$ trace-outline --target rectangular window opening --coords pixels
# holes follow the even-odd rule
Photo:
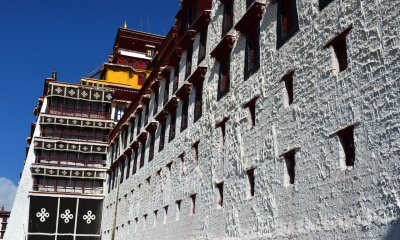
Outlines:
[[[165,225],[167,223],[168,211],[168,207],[170,206],[166,205],[168,206],[164,206],[164,221],[163,221]]]
[[[163,120],[161,123],[161,130],[160,134],[159,147],[159,152],[160,152],[164,149],[165,141],[166,125],[166,120]]]
[[[218,89],[217,100],[219,100],[223,97],[229,92],[230,86],[230,56],[229,56],[225,59],[221,60],[220,65],[219,74]]]
[[[258,98],[259,97],[255,97],[244,105],[245,108],[248,108],[249,112],[250,126],[250,127],[254,127],[256,124],[256,102]]]
[[[299,29],[298,16],[296,4],[297,0],[282,0],[278,1],[278,12],[277,17],[278,15],[277,34],[277,49],[278,49],[285,44],[284,43],[290,39]]]
[[[174,77],[173,88],[173,92],[174,94],[177,90],[179,85],[179,63],[175,66],[174,71]]]
[[[246,80],[259,69],[260,65],[260,53],[259,38],[260,28],[259,23],[258,25],[252,28],[246,36],[245,60],[245,64],[244,79]]]
[[[155,139],[156,137],[154,132],[153,131],[150,135],[150,143],[149,156],[149,160],[148,160],[149,162],[153,160],[154,156]]]
[[[141,142],[141,151],[140,162],[140,166],[138,167],[142,168],[144,165],[145,160],[146,144],[144,141],[142,144]]]
[[[169,142],[170,142],[175,138],[176,126],[176,111],[172,113],[171,114],[170,126],[169,133]]]
[[[345,158],[345,162],[346,166],[351,167],[355,166],[354,165],[355,159],[355,154],[354,135],[354,126],[350,126],[346,128],[337,132],[340,142],[344,152]]]
[[[232,0],[226,0],[224,4],[223,20],[222,27],[222,36],[223,36],[228,33],[229,30],[232,29],[233,23],[233,5],[234,1]]]
[[[324,48],[332,47],[334,51],[338,66],[339,73],[347,69],[348,65],[348,61],[347,48],[346,38],[348,34],[351,30],[353,26],[351,26],[348,28],[333,39],[326,44]]]
[[[207,35],[207,28],[200,33],[200,34],[199,52],[198,53],[198,65],[205,59],[206,53]]]
[[[191,215],[195,215],[196,207],[196,194],[194,194],[190,195],[190,196],[192,204],[191,209]]]
[[[194,115],[194,122],[196,122],[202,115],[202,108],[203,88],[203,84],[201,83],[195,87],[195,98]]]
[[[186,79],[191,75],[192,61],[193,50],[193,46],[190,46],[187,50],[186,62],[185,75],[185,79]]]
[[[295,150],[292,150],[284,154],[284,156],[287,172],[289,178],[289,182],[290,184],[294,184],[295,180]]]
[[[216,187],[218,190],[218,194],[217,205],[220,207],[224,206],[223,205],[223,190],[224,182],[222,182],[217,184],[216,183]]]
[[[184,100],[182,104],[182,108],[181,121],[181,132],[183,132],[188,126],[188,114],[189,102],[189,98],[188,98]]]
[[[294,71],[291,72],[283,76],[281,81],[283,81],[285,85],[286,92],[285,101],[287,106],[292,104],[294,99],[293,88],[293,79]]]
[[[198,161],[199,159],[199,145],[200,141],[195,141],[197,142],[193,143],[192,147],[194,148],[195,154],[195,160]]]
[[[246,171],[247,176],[249,185],[249,194],[252,198],[254,196],[255,190],[255,184],[254,169],[250,169]]]

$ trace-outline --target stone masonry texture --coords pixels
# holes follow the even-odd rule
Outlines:
[[[209,55],[221,39],[223,3],[213,0],[210,23],[208,29],[206,58],[199,64],[208,68],[204,82],[202,118],[193,124],[194,92],[190,94],[188,128],[180,133],[182,102],[177,108],[176,138],[168,143],[168,126],[164,150],[158,151],[160,127],[156,131],[155,158],[149,163],[147,145],[145,165],[106,195],[103,214],[102,239],[285,239],[400,239],[400,110],[400,0],[333,0],[324,10],[319,9],[318,0],[297,0],[299,31],[278,50],[276,46],[277,1],[259,1],[266,4],[260,24],[260,69],[244,81],[244,66],[246,37],[234,28],[229,32],[237,37],[232,52],[230,64],[231,85],[229,93],[217,101],[219,62]],[[333,47],[325,48],[326,43],[351,26],[353,27],[346,37],[348,61],[348,69],[338,72]],[[353,167],[346,167],[342,147],[336,132],[349,126],[354,126],[355,161]],[[295,150],[295,183],[290,185],[283,153]],[[288,105],[282,76],[293,70],[293,103]],[[234,1],[234,26],[246,12],[246,1]],[[257,96],[255,126],[251,126],[249,110],[242,106]],[[193,46],[193,72],[196,68],[200,35],[197,33]],[[185,51],[180,61],[180,86],[184,81],[186,56]],[[249,182],[246,172],[254,168],[254,196],[251,196]],[[225,142],[220,129],[215,126],[226,117],[230,117],[226,124]],[[219,206],[217,184],[223,182],[223,205]],[[200,140],[198,160],[191,144]],[[160,96],[163,96],[165,79],[161,78]],[[196,193],[194,215],[191,196]],[[166,165],[172,161],[171,171]],[[152,110],[154,92],[150,104]],[[184,161],[177,157],[183,154]],[[179,210],[177,201],[181,201]]]

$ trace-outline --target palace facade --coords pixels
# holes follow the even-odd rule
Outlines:
[[[181,0],[175,23],[165,38],[152,39],[153,35],[144,35],[144,49],[129,52],[130,40],[124,34],[133,30],[119,29],[114,47],[113,55],[94,78],[82,80],[77,86],[58,82],[54,77],[45,81],[45,94],[37,109],[38,121],[32,128],[31,145],[11,217],[10,228],[15,214],[23,216],[14,229],[7,232],[6,239],[81,239],[123,240],[128,239],[397,239],[400,234],[399,121],[400,17],[398,1],[341,0],[245,0]],[[87,91],[87,102],[96,104],[96,112],[73,104],[73,115],[78,109],[84,116],[66,115],[56,108],[67,108],[70,88],[77,94]],[[69,166],[57,155],[55,160],[48,151],[63,152],[89,156],[89,166]],[[69,129],[61,121],[82,120],[76,140],[58,135]],[[144,64],[131,65],[138,52],[150,56]],[[70,213],[76,225],[67,230],[65,220]],[[51,112],[51,104],[56,96],[60,104]],[[71,181],[75,183],[74,193],[66,192]],[[112,124],[102,128],[95,127],[98,122]],[[51,223],[43,229],[42,219]],[[94,124],[84,126],[89,118]],[[93,99],[96,92],[101,100]],[[73,143],[78,151],[71,151]]]

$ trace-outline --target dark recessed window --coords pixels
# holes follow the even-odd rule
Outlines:
[[[126,179],[128,179],[130,175],[130,171],[132,159],[132,154],[128,156],[126,161],[127,161],[126,177]]]
[[[174,94],[177,90],[179,85],[179,63],[175,66],[174,71],[174,77],[173,88],[173,92]]]
[[[111,185],[112,177],[111,173],[108,173],[108,193],[110,193],[111,189]]]
[[[277,17],[278,15],[277,30],[277,49],[278,49],[285,44],[284,43],[290,39],[299,29],[298,16],[296,2],[296,0],[282,0],[278,1],[278,12]]]
[[[187,50],[186,62],[185,75],[185,79],[187,79],[191,74],[192,62],[193,46],[190,46]]]
[[[132,154],[133,156],[134,162],[133,160],[132,175],[134,175],[136,173],[137,169],[138,152],[138,149],[135,149]]]
[[[164,96],[163,105],[165,105],[168,101],[169,97],[170,81],[170,76],[169,73],[165,81],[165,85]]]
[[[218,89],[217,100],[221,99],[223,97],[229,92],[230,86],[230,56],[220,62],[219,77],[218,85]]]
[[[182,108],[181,121],[181,132],[182,132],[187,128],[188,124],[188,112],[189,102],[189,98],[188,98],[184,100],[182,104]]]
[[[339,67],[339,72],[341,72],[348,68],[348,62],[347,47],[346,38],[352,27],[350,27],[337,36],[329,42],[326,44],[325,48],[331,47],[335,50],[334,51]]]
[[[139,111],[138,114],[137,129],[137,133],[135,134],[139,135],[142,123],[142,111]]]
[[[285,163],[286,165],[287,173],[289,177],[289,182],[290,184],[294,184],[295,180],[295,150],[292,150],[284,154]]]
[[[122,184],[124,180],[125,165],[125,162],[121,162],[120,165],[121,163],[120,168],[120,184]]]
[[[260,65],[260,51],[259,40],[259,36],[260,28],[258,23],[257,26],[253,27],[246,36],[245,60],[245,64],[244,79],[246,80],[254,73],[259,69]]]
[[[202,115],[202,108],[203,102],[202,104],[203,92],[203,83],[199,84],[195,87],[195,97],[194,114],[194,122],[196,122]]]
[[[157,88],[154,93],[154,102],[153,111],[153,115],[155,115],[158,111],[159,94],[159,90]]]
[[[191,210],[191,214],[194,215],[196,210],[196,194],[192,194],[190,197],[192,202]]]
[[[354,127],[350,126],[338,132],[337,133],[338,136],[345,155],[345,160],[346,166],[354,166],[355,156],[354,134]]]
[[[222,182],[217,184],[216,183],[216,187],[218,190],[217,205],[220,207],[224,206],[223,205],[223,189],[224,183]]]
[[[176,112],[174,112],[172,113],[171,114],[170,126],[169,131],[169,142],[170,142],[175,138],[176,126]]]
[[[134,117],[131,121],[130,128],[130,142],[134,141],[133,140],[135,127],[135,119]]]
[[[114,121],[119,121],[122,117],[125,111],[125,109],[123,108],[116,108],[115,112]]]
[[[330,3],[334,0],[319,0],[319,9],[322,10],[328,5],[330,4],[328,3]]]
[[[195,160],[198,161],[199,157],[199,145],[200,141],[195,141],[197,142],[193,143],[192,147],[194,148],[195,152]]]
[[[148,123],[150,110],[149,107],[149,103],[148,101],[145,105],[145,112],[144,125],[145,127]]]
[[[141,145],[141,151],[140,162],[140,166],[138,167],[142,168],[144,165],[145,158],[146,146],[146,142],[142,142]]]
[[[150,141],[149,156],[149,163],[152,159],[153,161],[154,156],[154,152],[155,138],[156,137],[154,132],[153,131],[150,135]]]
[[[233,0],[226,0],[224,4],[223,20],[222,27],[222,36],[223,36],[232,28],[233,24]]]
[[[256,125],[256,102],[258,98],[257,96],[256,98],[254,98],[244,105],[245,108],[248,108],[251,122],[250,121],[250,126],[253,127]]]
[[[293,94],[293,79],[294,71],[293,71],[283,76],[281,81],[283,81],[285,85],[286,92],[286,96],[288,105],[291,105],[293,102],[294,95]]]
[[[220,128],[221,132],[221,148],[223,148],[225,144],[225,140],[226,128],[226,122],[227,122],[229,118],[224,118],[224,120],[217,124],[216,127],[219,128]]]
[[[205,59],[206,53],[207,35],[207,28],[201,32],[200,35],[199,51],[198,54],[198,64],[199,64]]]
[[[159,144],[159,151],[162,151],[164,149],[165,141],[166,125],[166,120],[163,120],[161,123],[160,137]]]
[[[255,190],[255,184],[254,169],[250,169],[246,171],[247,176],[249,185],[249,193],[251,197],[254,196]]]

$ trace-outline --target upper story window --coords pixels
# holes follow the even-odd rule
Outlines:
[[[170,81],[170,76],[169,73],[166,79],[165,78],[165,83],[164,94],[163,105],[165,105],[168,101],[169,97]]]
[[[177,90],[179,85],[179,63],[175,66],[174,71],[174,77],[173,88],[173,92],[174,94]]]
[[[223,21],[222,26],[222,36],[223,36],[232,28],[233,24],[233,5],[234,1],[232,0],[225,0],[224,3]]]
[[[151,45],[146,45],[146,56],[152,58],[154,56],[155,52],[155,46]]]
[[[186,79],[191,75],[192,61],[193,46],[192,45],[188,47],[187,52],[186,61],[185,78]]]
[[[158,111],[159,94],[159,90],[157,88],[154,93],[154,100],[153,111],[153,115],[155,115]]]
[[[319,9],[322,10],[334,0],[319,0]]]
[[[169,131],[169,142],[170,142],[175,138],[176,126],[176,111],[172,113],[171,114],[170,126]]]
[[[260,28],[259,24],[255,25],[246,36],[246,40],[245,59],[245,64],[244,79],[246,80],[254,73],[259,69],[260,65],[260,53],[259,38]]]
[[[288,41],[299,29],[298,16],[296,4],[296,0],[280,0],[282,1],[278,1],[278,12],[277,17],[278,15],[277,30],[277,49],[278,49],[284,45],[286,41]]]
[[[229,57],[225,59],[220,61],[219,76],[218,87],[217,100],[221,99],[223,97],[229,92],[230,86],[230,55]]]
[[[115,112],[114,121],[119,121],[122,117],[125,111],[125,108],[116,108]]]
[[[199,64],[205,59],[206,53],[207,34],[207,28],[201,32],[200,35],[199,51],[198,54],[198,64]]]
[[[195,87],[195,97],[194,114],[194,122],[196,122],[202,115],[202,109],[203,87],[203,83],[199,84]]]
[[[185,13],[186,28],[190,28],[196,19],[197,19],[198,15],[198,0],[193,0],[191,4],[191,5],[186,8]],[[199,1],[203,1],[205,0],[201,0]]]
[[[135,134],[139,135],[141,126],[142,124],[142,111],[139,111],[138,114],[137,129],[137,133]]]
[[[164,149],[165,141],[166,125],[166,120],[163,120],[161,123],[160,137],[159,144],[159,151],[162,151]]]
[[[189,98],[188,98],[184,100],[182,106],[181,123],[181,132],[185,130],[187,128],[188,124],[188,112],[189,102]]]

